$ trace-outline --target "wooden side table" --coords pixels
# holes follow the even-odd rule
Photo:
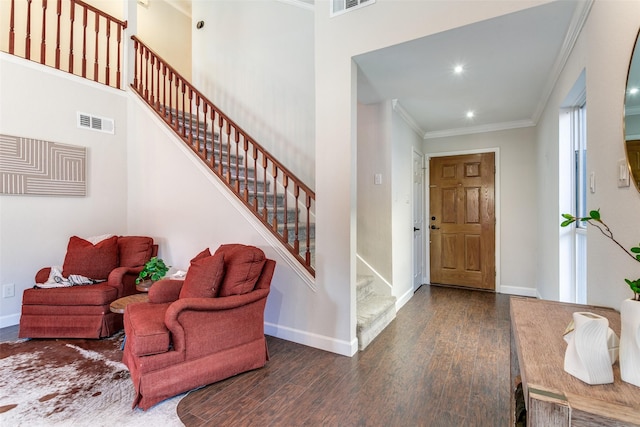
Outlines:
[[[609,308],[546,301],[531,298],[511,297],[511,366],[512,384],[517,374],[521,375],[527,414],[527,426],[640,426],[640,388],[634,386],[621,380],[618,361],[613,365],[614,375],[614,384],[589,385],[564,371],[564,355],[567,345],[563,338],[565,329],[572,319],[573,311],[587,311],[606,317],[609,321],[609,326],[620,336],[620,316],[618,312]],[[512,394],[512,408],[514,399]]]
[[[127,305],[132,303],[139,302],[148,302],[148,294],[144,293],[136,294],[120,298],[114,301],[110,305],[110,311],[114,313],[118,313],[123,314]]]

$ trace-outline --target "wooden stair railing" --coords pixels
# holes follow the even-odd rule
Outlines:
[[[122,41],[127,22],[118,19],[80,0],[10,0],[9,23],[0,22],[0,28],[9,28],[8,46],[1,48],[10,54],[22,57],[28,60],[38,61],[42,64],[119,89],[122,85],[121,68],[123,52]],[[24,38],[24,43],[16,42],[16,35],[19,39]],[[6,3],[0,6],[6,8]]]
[[[311,274],[315,276],[313,246],[315,227],[312,219],[315,209],[315,193],[300,180],[194,87],[174,69],[136,37],[132,36],[135,52],[134,80],[131,86],[142,98],[177,134],[244,204],[282,243]]]

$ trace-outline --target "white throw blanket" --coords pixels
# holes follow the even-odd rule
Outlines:
[[[51,267],[50,274],[48,280],[44,283],[36,283],[35,287],[44,288],[71,287],[77,285],[88,285],[103,282],[106,280],[96,280],[80,275],[71,275],[67,278],[63,277],[61,267]]]

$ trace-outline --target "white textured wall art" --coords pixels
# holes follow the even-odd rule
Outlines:
[[[86,147],[75,146],[28,138],[5,135],[0,135],[0,194],[25,195],[72,196],[86,196]]]

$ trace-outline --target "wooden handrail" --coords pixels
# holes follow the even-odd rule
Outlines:
[[[47,0],[18,0],[18,4],[23,4],[25,9],[16,10],[16,0],[11,0],[9,22],[9,34],[8,53],[31,60],[39,45],[39,55],[36,55],[40,63],[114,87],[121,88],[122,34],[128,23],[118,19],[80,0],[55,0],[55,7]],[[48,23],[55,25],[55,40],[47,40],[51,36],[46,28]],[[82,55],[79,59],[74,53],[74,43],[81,43]],[[24,49],[16,42],[16,33],[19,37],[24,37]],[[61,65],[63,57],[68,57],[68,69],[63,69]],[[16,18],[24,14],[24,23],[18,23]],[[111,60],[115,56],[118,60],[114,70]],[[79,11],[81,19],[76,20],[76,7]],[[115,42],[111,37],[113,30],[117,35]],[[78,32],[74,30],[80,30],[81,39],[76,39]],[[32,39],[41,41],[32,46]],[[87,67],[87,63],[92,63],[94,67]],[[40,26],[34,25],[37,21],[41,22]]]
[[[142,98],[176,133],[282,243],[311,274],[315,275],[312,241],[315,228],[312,219],[315,207],[315,193],[244,130],[201,93],[176,70],[135,36],[132,36],[135,51],[134,76],[131,86]],[[284,217],[278,217],[281,210]]]

